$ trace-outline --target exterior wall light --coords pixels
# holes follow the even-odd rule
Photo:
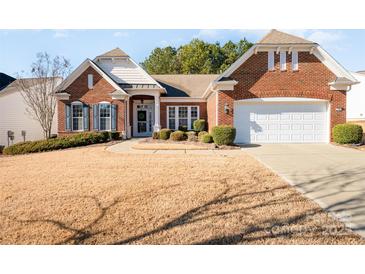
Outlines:
[[[336,112],[341,112],[345,109],[341,107],[337,107],[336,110]]]
[[[225,103],[224,106],[224,113],[227,114],[228,114],[230,109],[227,103]]]

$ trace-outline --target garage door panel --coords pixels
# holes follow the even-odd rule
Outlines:
[[[237,129],[237,133],[236,142],[241,143],[299,143],[328,142],[327,108],[326,103],[303,103],[299,104],[281,103],[259,103],[255,104],[235,104],[234,124]]]

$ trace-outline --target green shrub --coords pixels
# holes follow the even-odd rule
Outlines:
[[[177,131],[175,131],[171,133],[170,138],[171,140],[176,141],[181,141],[186,140],[186,136],[184,132],[179,130]]]
[[[188,142],[189,141],[196,142],[197,140],[198,139],[195,131],[190,131],[186,133],[187,137]]]
[[[0,153],[1,155],[3,151],[5,147],[6,146],[1,145],[0,146]]]
[[[187,132],[188,131],[188,127],[186,126],[179,126],[178,129],[180,131]]]
[[[152,138],[155,139],[159,139],[160,135],[161,134],[157,131],[154,131],[152,135]]]
[[[205,129],[205,125],[206,123],[204,119],[197,119],[199,120],[195,120],[193,124],[193,129],[198,132],[204,131]]]
[[[203,143],[211,143],[213,142],[213,138],[212,135],[211,135],[208,133],[203,135],[201,140],[202,140]]]
[[[202,142],[202,139],[204,135],[208,134],[208,132],[204,131],[202,131],[198,133],[198,140]]]
[[[109,140],[109,132],[87,132],[83,133],[50,139],[45,140],[31,141],[24,142],[15,144],[11,146],[5,148],[3,152],[7,155],[11,155],[31,153],[49,151],[63,149],[73,147],[106,142]]]
[[[169,139],[172,132],[172,130],[168,129],[161,129],[159,133],[159,139],[163,140],[167,140]]]
[[[333,138],[334,142],[341,144],[356,144],[361,143],[363,136],[363,130],[361,126],[360,125],[352,124],[337,124],[333,129]]]
[[[110,132],[110,139],[113,140],[119,140],[120,138],[120,133],[118,132]]]
[[[220,126],[216,126],[212,128],[212,132],[211,132],[213,139],[214,143],[218,145],[229,145],[233,144],[236,134],[236,130],[234,127],[227,125],[224,125]]]

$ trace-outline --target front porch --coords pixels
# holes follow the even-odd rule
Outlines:
[[[153,95],[140,93],[141,94],[136,94],[129,97],[127,105],[128,108],[127,113],[127,130],[128,138],[135,137],[147,137],[151,136],[154,131],[158,131],[161,129],[160,120],[160,97],[158,93]]]

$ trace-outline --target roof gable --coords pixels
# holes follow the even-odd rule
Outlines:
[[[124,51],[117,47],[118,48],[113,49],[98,56],[99,57],[129,57]]]
[[[276,44],[274,45],[287,44],[313,44],[317,44],[313,42],[297,36],[279,31],[275,29],[273,29],[267,34],[258,42],[255,44],[262,45],[269,45]]]

